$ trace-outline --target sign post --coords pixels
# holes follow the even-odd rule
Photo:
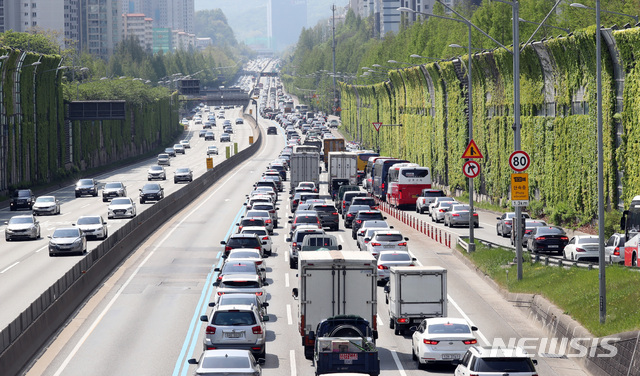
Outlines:
[[[528,169],[530,162],[530,156],[525,151],[519,150],[515,150],[509,157],[509,165],[515,173],[511,174],[511,195],[512,205],[515,209],[515,216],[512,231],[515,231],[514,237],[516,245],[516,256],[517,262],[518,280],[522,280],[522,237],[524,233],[524,228],[520,228],[524,225],[524,219],[522,216],[522,208],[529,204],[529,183],[528,174],[523,172]]]
[[[474,194],[473,179],[479,175],[480,171],[480,165],[478,162],[468,159],[482,159],[483,156],[470,134],[470,140],[461,158],[463,159],[467,159],[463,166],[463,172],[466,177],[469,178],[469,233],[468,253],[475,252],[474,226],[473,216],[474,210]]]

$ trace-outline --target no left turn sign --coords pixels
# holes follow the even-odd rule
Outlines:
[[[520,151],[516,151],[511,154],[509,158],[509,162],[510,166],[514,171],[518,172],[522,172],[527,170],[530,164],[530,158],[528,154],[521,150]]]

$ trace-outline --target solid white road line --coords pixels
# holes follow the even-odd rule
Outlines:
[[[4,273],[18,264],[19,264],[19,262],[15,262],[15,263],[11,265],[4,269],[5,270],[0,271],[0,274],[3,274]]]
[[[297,376],[296,370],[295,357],[295,352],[294,350],[290,350],[290,375],[293,376]]]
[[[342,235],[338,235],[338,237],[341,243],[344,243],[344,239]]]
[[[48,246],[44,246],[39,249],[35,251],[37,252],[35,253],[38,253],[46,249],[48,249]]]
[[[286,306],[287,315],[287,319],[288,325],[293,325],[292,314],[291,310],[291,306],[292,305],[288,304]]]
[[[285,287],[287,287],[288,289],[290,281],[289,280],[289,273],[285,273]]]
[[[406,376],[406,374],[403,367],[401,362],[399,359],[395,350],[391,350],[391,354],[398,369],[399,375],[404,376]]]

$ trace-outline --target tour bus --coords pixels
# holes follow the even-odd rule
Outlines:
[[[383,201],[387,200],[386,199],[386,195],[388,187],[387,182],[387,176],[389,168],[394,165],[400,163],[408,163],[408,161],[394,158],[389,159],[377,158],[373,165],[372,182],[373,191],[373,195]]]
[[[398,207],[406,205],[415,205],[416,200],[424,188],[431,188],[431,178],[429,168],[413,163],[400,163],[392,166],[388,171],[387,180],[388,188],[386,198],[388,203],[393,206]]]

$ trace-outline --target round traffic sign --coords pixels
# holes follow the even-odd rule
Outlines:
[[[530,158],[528,154],[521,150],[520,151],[516,151],[511,154],[509,158],[509,164],[512,169],[517,172],[522,172],[528,169],[530,162]]]
[[[463,172],[465,176],[471,179],[476,177],[479,175],[480,171],[480,167],[479,163],[473,160],[469,160],[464,163],[463,168]]]

